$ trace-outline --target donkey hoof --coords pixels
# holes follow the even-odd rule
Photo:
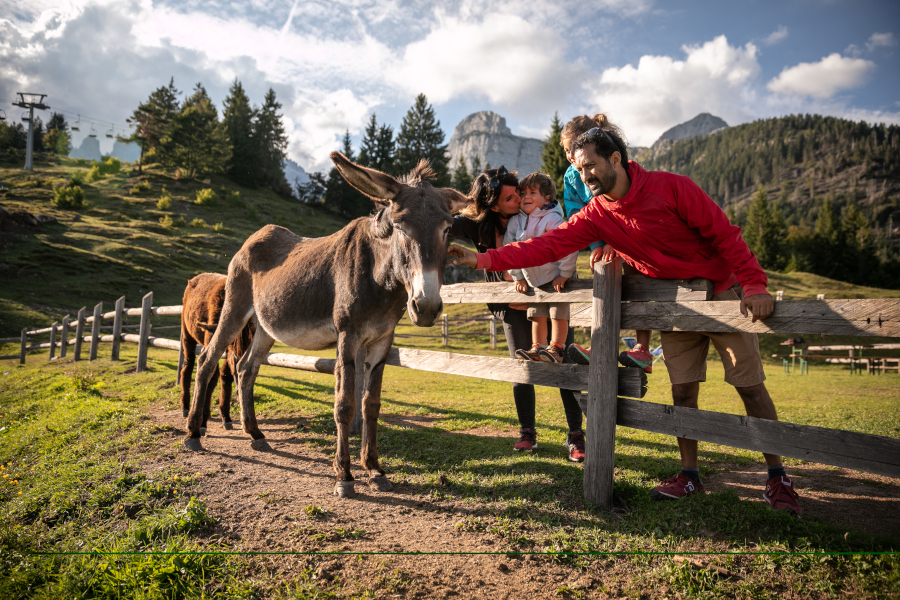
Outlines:
[[[372,487],[381,492],[391,491],[393,487],[391,483],[385,475],[379,475],[368,478],[368,485]]]
[[[199,430],[201,437],[204,436],[206,436],[206,427],[201,427]]]
[[[189,414],[189,410],[183,410],[182,416],[184,417],[182,418],[187,418]]]
[[[222,423],[225,430],[232,430],[234,429],[233,422],[230,421]]]
[[[183,444],[186,449],[193,452],[202,452],[205,450],[202,445],[199,439],[191,437],[184,440]]]
[[[268,443],[265,438],[261,438],[252,440],[250,445],[253,450],[260,451],[271,451],[272,449]]]
[[[337,496],[341,498],[352,498],[355,496],[354,485],[354,481],[337,481],[334,488],[333,493]]]

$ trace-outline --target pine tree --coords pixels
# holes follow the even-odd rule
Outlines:
[[[46,148],[60,156],[68,156],[72,148],[68,125],[63,114],[59,113],[53,112],[47,126],[47,132],[43,139],[43,143]]]
[[[392,175],[398,175],[396,167],[396,147],[393,132],[393,128],[389,125],[382,125],[378,130],[378,134],[376,139],[375,152],[372,158],[372,167],[379,170]]]
[[[473,180],[467,169],[465,162],[460,155],[457,166],[453,173],[452,180],[452,184],[455,189],[467,195],[470,190]]]
[[[223,173],[230,155],[230,146],[223,126],[218,120],[218,113],[202,84],[198,83],[192,95],[185,100],[180,111],[174,118],[160,141],[159,153],[163,163],[170,168],[183,167],[187,169],[190,177],[205,173]]]
[[[781,248],[784,232],[783,220],[777,208],[770,205],[766,191],[761,185],[754,195],[747,213],[747,217],[742,230],[742,234],[747,244],[756,255],[759,262],[764,268],[775,269],[782,268],[784,264]]]
[[[471,172],[473,180],[482,173],[481,162],[480,158],[476,154],[472,160],[472,168]]]
[[[256,120],[254,125],[253,136],[255,142],[257,166],[257,181],[259,185],[266,186],[287,197],[292,195],[291,188],[285,177],[283,167],[286,156],[288,140],[282,120],[282,115],[277,112],[283,107],[276,99],[275,91],[270,88],[266,94],[263,105],[258,111]]]
[[[226,173],[235,181],[246,186],[253,187],[257,186],[257,175],[259,157],[256,148],[256,141],[253,136],[254,119],[256,115],[240,82],[235,78],[229,90],[229,96],[224,100],[223,126],[231,146],[231,156],[226,166]]]
[[[437,177],[432,183],[437,186],[448,186],[450,182],[449,168],[446,153],[447,147],[444,143],[444,134],[440,127],[440,122],[435,119],[434,111],[424,94],[419,94],[414,104],[407,113],[402,122],[397,136],[396,171],[403,174],[413,169],[421,158],[428,159]]]
[[[376,148],[378,141],[378,127],[375,113],[372,113],[360,145],[360,151],[356,161],[361,166],[374,168],[371,157],[377,152]]]
[[[560,144],[560,135],[562,130],[562,126],[558,117],[558,113],[555,113],[551,124],[550,136],[542,143],[541,160],[541,171],[551,177],[556,185],[558,195],[561,201],[564,187],[564,175],[570,164],[566,158],[564,150]]]
[[[142,166],[145,155],[155,155],[160,146],[162,137],[165,135],[179,110],[177,97],[181,92],[174,87],[174,77],[167,86],[161,87],[152,92],[147,101],[138,105],[131,117],[125,120],[136,129],[130,136],[120,138],[120,141],[138,143],[142,149],[137,172],[142,173]]]

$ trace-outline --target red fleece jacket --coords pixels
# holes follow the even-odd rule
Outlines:
[[[602,196],[593,198],[583,209],[557,228],[535,238],[478,254],[478,267],[494,271],[533,267],[555,261],[596,241],[602,240],[611,245],[624,260],[648,277],[669,279],[708,278],[715,282],[715,294],[727,289],[738,281],[747,296],[766,293],[767,276],[741,236],[739,227],[732,225],[723,211],[701,188],[688,177],[660,171],[646,171],[637,163],[629,161],[628,173],[631,179],[630,191],[616,203]]]

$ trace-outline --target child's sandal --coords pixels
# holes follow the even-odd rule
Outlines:
[[[559,363],[563,363],[564,353],[564,347],[555,343],[551,343],[548,347],[540,349],[538,353],[539,356],[539,360],[546,362]]]

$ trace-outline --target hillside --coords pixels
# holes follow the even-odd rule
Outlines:
[[[738,215],[745,210],[752,194],[761,185],[766,189],[769,199],[778,202],[787,225],[813,225],[819,210],[817,202],[827,195],[838,211],[852,202],[856,204],[876,229],[881,229],[895,244],[900,243],[900,193],[900,127],[869,124],[815,115],[793,115],[786,117],[761,120],[728,128],[708,136],[672,141],[665,152],[640,151],[635,157],[645,168],[675,172],[689,176],[725,208],[733,208]]]
[[[186,281],[199,272],[225,272],[232,256],[251,233],[268,223],[280,224],[303,236],[324,236],[337,230],[347,222],[328,213],[279,196],[266,189],[248,189],[216,176],[206,182],[177,180],[151,164],[141,177],[128,177],[127,170],[81,186],[85,193],[85,207],[79,210],[62,210],[52,206],[53,188],[75,175],[86,175],[89,162],[63,158],[60,165],[39,154],[33,174],[25,172],[18,166],[0,165],[0,205],[11,213],[21,211],[53,217],[57,222],[19,228],[21,233],[0,231],[0,336],[15,335],[24,326],[42,326],[66,313],[74,315],[80,307],[102,301],[108,311],[119,296],[125,295],[127,306],[136,306],[147,291],[154,291],[154,304],[180,304]],[[197,191],[207,188],[214,190],[217,197],[211,205],[195,204]],[[170,209],[157,208],[164,188],[172,196]],[[167,216],[173,220],[170,228],[160,224],[160,219]],[[139,184],[150,189],[131,192]]]

